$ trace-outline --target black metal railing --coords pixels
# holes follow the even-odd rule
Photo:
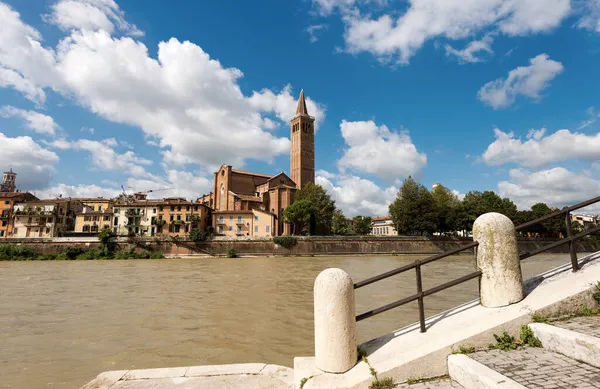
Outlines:
[[[426,332],[424,309],[424,297],[431,295],[481,276],[482,272],[478,270],[459,278],[426,290],[422,288],[421,266],[467,250],[476,248],[480,243],[475,241],[467,245],[435,255],[423,260],[418,260],[406,265],[353,284],[355,290],[365,286],[414,269],[416,274],[416,287],[417,293],[407,297],[356,316],[357,322],[417,300],[418,304],[420,328],[421,332]],[[521,260],[568,243],[573,271],[578,271],[579,269],[575,244],[576,240],[596,232],[600,231],[600,225],[577,234],[573,235],[570,212],[600,202],[600,196],[587,201],[571,206],[515,227],[517,231],[565,214],[566,231],[567,237],[530,252],[520,254]]]
[[[572,206],[563,208],[562,210],[556,211],[547,215],[522,224],[515,227],[516,231],[519,231],[536,224],[564,215],[567,237],[542,247],[541,248],[520,254],[520,259],[522,260],[568,243],[569,245],[569,251],[572,267],[574,272],[579,270],[575,241],[586,236],[600,231],[600,226],[587,229],[577,234],[573,235],[572,225],[571,212],[578,209],[600,202],[600,196]]]
[[[454,255],[466,250],[472,249],[478,246],[478,242],[473,242],[467,245],[432,256],[423,260],[417,260],[412,263],[362,281],[354,284],[354,290],[410,270],[415,269],[416,275],[416,283],[417,293],[402,299],[356,316],[357,322],[398,307],[414,301],[418,301],[419,315],[419,319],[421,332],[426,332],[424,308],[424,297],[431,295],[451,287],[481,276],[481,271],[477,271],[427,290],[423,290],[422,283],[421,267],[426,264]]]

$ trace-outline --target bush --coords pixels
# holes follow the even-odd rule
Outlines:
[[[93,249],[83,252],[76,257],[77,260],[91,260],[102,259],[106,257],[104,250],[100,248],[95,248],[97,249]]]
[[[76,259],[85,252],[83,249],[79,247],[72,247],[70,246],[63,250],[64,256],[67,258],[65,259],[74,260]]]
[[[237,253],[236,253],[234,248],[230,247],[228,248],[227,249],[226,254],[228,258],[236,258],[238,257]]]
[[[151,252],[149,258],[152,259],[163,259],[164,257],[164,255],[158,252]]]
[[[293,236],[278,236],[273,238],[273,242],[276,244],[286,248],[289,249],[296,245],[297,243],[297,238]]]
[[[57,258],[57,254],[40,254],[42,255],[38,255],[36,259],[39,260],[45,261],[46,260],[54,260]]]
[[[198,229],[192,229],[190,233],[189,234],[189,239],[194,242],[199,242],[206,241],[209,235],[210,234],[206,231],[201,231]]]
[[[28,247],[9,244],[0,244],[0,260],[18,260],[33,259],[38,257],[38,253]]]

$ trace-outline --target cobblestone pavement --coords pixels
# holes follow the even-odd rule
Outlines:
[[[600,316],[591,316],[587,317],[577,317],[569,319],[565,321],[560,321],[549,323],[549,324],[584,334],[600,338]]]
[[[533,348],[527,347],[520,350],[507,352],[499,350],[493,350],[485,352],[477,352],[468,356],[530,389],[555,389],[572,388],[583,389],[600,388],[600,369],[549,351],[542,348]]]
[[[405,383],[396,386],[397,389],[463,389],[463,387],[457,383],[452,381],[449,379],[442,379],[438,380],[423,382],[409,385]]]

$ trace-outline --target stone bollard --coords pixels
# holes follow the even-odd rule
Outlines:
[[[315,281],[314,290],[314,314],[315,336],[315,361],[316,367],[325,372],[334,373],[343,373],[351,369],[357,362],[356,324],[355,313],[355,296],[353,282],[349,275],[343,270],[335,268],[330,268],[321,272]]]
[[[486,213],[477,218],[473,226],[473,239],[479,243],[477,250],[477,266],[482,272],[480,287],[480,300],[483,307],[503,307],[521,301],[524,297],[523,282],[516,236],[514,225],[508,217],[499,213]]]

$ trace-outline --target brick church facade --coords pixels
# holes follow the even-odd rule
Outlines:
[[[215,174],[212,192],[201,197],[199,201],[213,209],[213,226],[217,234],[232,236],[269,236],[286,235],[290,233],[290,226],[283,222],[283,211],[294,202],[296,191],[315,181],[314,136],[314,118],[308,114],[304,93],[302,90],[297,105],[296,113],[290,122],[291,147],[290,152],[290,177],[283,172],[276,175],[268,175],[234,169],[232,166],[223,164]]]

